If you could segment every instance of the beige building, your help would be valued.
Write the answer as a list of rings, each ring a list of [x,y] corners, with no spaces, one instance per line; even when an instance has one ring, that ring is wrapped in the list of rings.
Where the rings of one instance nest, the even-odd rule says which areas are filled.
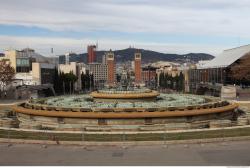
[[[44,84],[53,83],[54,72],[55,64],[47,63],[38,59],[39,54],[35,53],[35,50],[28,48],[21,50],[6,50],[5,52],[5,56],[0,58],[1,59],[5,59],[9,61],[10,65],[14,68],[15,72],[14,82],[17,83],[14,85],[39,85]]]
[[[185,65],[181,66],[181,65],[177,63],[167,62],[157,62],[159,63],[155,63],[154,66],[158,66],[159,67],[156,71],[157,77],[158,77],[157,84],[159,87],[159,78],[161,73],[168,74],[170,76],[174,77],[180,75],[181,71],[184,76],[184,87],[185,92],[189,92],[189,81],[188,70],[189,70],[191,65]]]
[[[51,89],[53,93],[54,76],[55,72],[56,62],[54,58],[50,58],[42,56],[34,51],[35,50],[27,48],[22,50],[6,50],[4,56],[0,56],[0,60],[4,59],[8,61],[8,63],[15,69],[15,74],[11,83],[5,88],[8,90],[7,97],[19,99],[22,98],[26,99],[31,97],[35,97],[34,95],[38,96],[40,94],[47,94],[44,92],[42,93],[42,90]],[[40,93],[37,91],[41,91]]]
[[[159,78],[161,73],[168,74],[168,75],[173,77],[177,76],[182,72],[182,68],[180,64],[172,62],[160,61],[150,64],[150,66],[157,68],[156,71],[156,73],[158,78],[157,82],[158,80],[158,86],[159,84]]]
[[[32,63],[32,79],[35,85],[39,85],[44,84],[53,83],[54,78],[55,68],[56,66],[54,64],[42,63]]]
[[[168,74],[170,76],[174,77],[179,75],[182,71],[179,67],[175,66],[171,66],[173,65],[169,66],[162,67],[156,70],[156,73],[158,77],[158,86],[159,84],[159,77],[161,73]]]
[[[47,84],[51,84],[53,83],[54,71],[56,66],[54,64],[42,63],[38,63],[34,62],[33,64],[32,62],[32,71],[19,73],[16,73],[14,78],[16,83],[18,81],[20,82],[18,82],[19,84],[17,85],[38,85]]]
[[[72,72],[73,74],[77,76],[77,80],[75,84],[74,85],[75,90],[80,91],[82,86],[81,78],[81,74],[84,73],[85,75],[86,71],[86,65],[84,63],[70,62],[68,63],[70,64],[59,64],[58,69],[59,72],[68,73]]]
[[[33,49],[25,48],[27,49],[19,50],[6,50],[5,53],[5,58],[11,61],[11,66],[16,70],[14,71],[18,73],[21,72],[29,72],[32,68],[32,62],[33,62],[37,61],[35,60],[36,54],[34,50]]]

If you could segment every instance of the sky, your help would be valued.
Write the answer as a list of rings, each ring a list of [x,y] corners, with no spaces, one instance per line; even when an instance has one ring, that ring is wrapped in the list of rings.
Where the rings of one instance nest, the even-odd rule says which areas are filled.
[[[51,56],[51,48],[54,48],[54,55],[63,54],[67,52],[71,52],[81,53],[86,52],[87,45],[98,43],[98,50],[121,49],[127,48],[131,46],[137,48],[143,48],[165,53],[175,53],[179,54],[196,53],[208,53],[216,56],[224,50],[248,44],[250,43],[250,0],[145,0],[42,0],[0,0],[0,53],[7,49],[20,49],[29,47],[46,56]]]

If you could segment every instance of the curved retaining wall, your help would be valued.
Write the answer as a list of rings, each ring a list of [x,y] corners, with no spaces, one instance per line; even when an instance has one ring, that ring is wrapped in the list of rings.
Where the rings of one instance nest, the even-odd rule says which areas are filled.
[[[141,109],[136,109],[130,108],[123,111],[121,110],[123,109],[117,109],[121,112],[114,112],[113,109],[104,109],[107,111],[105,112],[101,110],[99,111],[73,111],[69,111],[71,109],[66,109],[67,111],[63,110],[61,110],[49,109],[47,106],[47,109],[43,110],[36,109],[38,107],[33,107],[34,109],[28,109],[24,107],[20,106],[17,106],[13,107],[14,111],[18,113],[33,115],[52,117],[59,117],[80,118],[94,118],[121,119],[148,118],[152,118],[171,117],[192,116],[196,116],[208,114],[221,113],[225,112],[232,111],[238,107],[238,104],[234,103],[221,107],[205,106],[203,108],[197,109],[188,109],[188,107],[184,108],[180,108],[170,109],[172,108],[164,109],[167,111],[159,111],[159,109],[143,109],[145,110],[140,112]],[[127,110],[132,110],[130,111],[125,111]],[[153,110],[151,111],[148,110]]]
[[[232,119],[235,110],[239,105],[235,103],[221,102],[205,104],[197,106],[160,108],[142,108],[138,109],[134,108],[124,109],[98,109],[70,108],[44,107],[40,107],[42,106],[28,103],[13,107],[14,112],[15,111],[20,122],[20,128],[26,128],[37,129],[46,128],[58,130],[80,130],[83,128],[89,131],[115,131],[119,130],[134,131],[142,131],[173,130],[208,127],[211,120]]]

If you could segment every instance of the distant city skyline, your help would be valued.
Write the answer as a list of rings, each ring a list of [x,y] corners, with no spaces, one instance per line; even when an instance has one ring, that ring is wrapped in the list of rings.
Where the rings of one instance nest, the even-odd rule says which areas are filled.
[[[71,51],[78,53],[87,52],[87,45],[98,43],[99,50],[112,50],[128,48],[130,46],[137,48],[143,48],[165,53],[185,54],[190,52],[211,54],[215,56],[220,53],[225,49],[236,47],[250,43],[249,21],[250,15],[249,11],[250,7],[249,1],[245,0],[211,0],[207,1],[189,0],[158,0],[154,1],[146,0],[139,0],[135,1],[131,0],[122,1],[116,0],[103,0],[89,1],[76,0],[72,1],[68,0],[45,0],[41,1],[27,0],[0,0],[1,9],[0,12],[0,52],[4,52],[4,50],[9,48],[18,49],[29,47],[46,56],[50,55],[51,48],[53,48],[56,55]]]

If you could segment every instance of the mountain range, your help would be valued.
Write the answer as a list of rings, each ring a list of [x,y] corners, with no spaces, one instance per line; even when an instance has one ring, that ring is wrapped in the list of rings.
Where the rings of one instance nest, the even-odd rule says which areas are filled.
[[[149,50],[132,48],[127,48],[125,49],[112,51],[114,52],[117,63],[119,63],[128,61],[132,61],[134,58],[134,54],[138,49],[142,54],[142,62],[145,63],[150,63],[160,61],[165,61],[181,63],[186,62],[188,60],[195,63],[201,60],[210,60],[214,58],[212,55],[204,53],[192,53],[180,55],[178,54],[167,54]],[[70,59],[70,61],[84,62],[85,64],[87,61],[87,53],[82,53],[84,54],[73,54]],[[97,62],[102,62],[102,57],[105,53],[107,51],[96,51],[96,54]]]

